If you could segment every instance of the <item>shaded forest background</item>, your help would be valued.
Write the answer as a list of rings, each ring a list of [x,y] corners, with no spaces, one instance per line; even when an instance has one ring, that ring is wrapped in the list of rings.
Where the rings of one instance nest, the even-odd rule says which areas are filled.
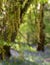
[[[22,45],[20,44],[26,44],[30,46],[32,46],[36,44],[37,46],[37,51],[44,51],[44,45],[49,44],[50,44],[50,3],[49,5],[50,1],[50,0],[49,1],[48,3],[48,0],[11,0],[13,1],[9,0],[0,0],[0,49],[3,51],[0,51],[0,53],[2,56],[3,59],[5,56],[8,56],[9,58],[10,54],[10,47],[12,47],[16,49],[17,50],[21,49]],[[18,44],[17,46],[15,45]],[[18,47],[19,45],[19,49]],[[21,53],[21,50],[20,51]]]

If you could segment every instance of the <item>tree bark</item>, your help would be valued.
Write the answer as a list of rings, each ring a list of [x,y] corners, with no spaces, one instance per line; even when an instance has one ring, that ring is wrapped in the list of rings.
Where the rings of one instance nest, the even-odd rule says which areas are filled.
[[[8,6],[8,9],[6,8],[6,11],[5,12],[7,13],[4,15],[4,18],[3,18],[3,29],[2,30],[3,31],[2,37],[3,36],[3,39],[6,42],[8,41],[8,42],[14,42],[16,38],[18,32],[19,26],[20,25],[20,6],[19,6],[19,2],[16,1],[16,2],[14,1],[12,4],[11,2],[7,1],[6,2]],[[10,54],[10,46],[9,45],[7,46],[7,45],[4,45],[3,48],[5,50],[5,55],[6,57],[10,57],[12,55]],[[16,3],[18,4],[17,6]],[[12,5],[13,7],[11,7]],[[2,54],[1,54],[2,57]],[[14,3],[15,3],[15,4]],[[14,4],[14,5],[13,5]],[[6,23],[7,23],[7,24]]]
[[[43,21],[44,13],[44,4],[40,4],[40,10],[38,22],[39,23],[38,27],[39,25],[39,30],[38,35],[39,33],[38,45],[37,50],[40,51],[44,51],[44,47],[45,39],[45,35],[44,30],[45,26]]]

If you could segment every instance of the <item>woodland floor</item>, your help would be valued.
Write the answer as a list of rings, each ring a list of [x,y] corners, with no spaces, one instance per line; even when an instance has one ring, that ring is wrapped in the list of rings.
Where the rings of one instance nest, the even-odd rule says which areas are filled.
[[[10,51],[12,56],[11,57],[9,60],[0,61],[0,65],[50,65],[50,48],[46,46],[45,47],[45,52],[41,52],[40,50],[40,52],[36,51],[36,46],[33,46],[34,51],[30,51],[26,49],[26,51],[25,49],[23,53],[24,59],[24,60],[19,59],[18,56],[20,55],[16,50],[15,52],[12,48]]]

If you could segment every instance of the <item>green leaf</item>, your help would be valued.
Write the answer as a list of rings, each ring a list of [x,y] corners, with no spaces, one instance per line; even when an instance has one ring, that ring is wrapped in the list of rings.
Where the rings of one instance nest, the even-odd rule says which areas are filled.
[[[42,2],[42,4],[48,2],[48,0],[39,0],[41,4]]]

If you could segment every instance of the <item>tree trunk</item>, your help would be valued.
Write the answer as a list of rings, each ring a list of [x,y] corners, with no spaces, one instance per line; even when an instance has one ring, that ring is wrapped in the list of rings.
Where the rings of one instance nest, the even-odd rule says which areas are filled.
[[[39,16],[38,23],[40,24],[38,25],[39,29],[38,36],[39,34],[38,39],[38,45],[37,50],[40,51],[44,51],[44,47],[45,39],[45,35],[44,30],[45,26],[43,21],[44,13],[44,4],[40,4],[40,9],[39,13],[40,11]]]
[[[10,52],[10,46],[4,45],[3,48],[5,51],[5,55],[8,59],[11,55]]]
[[[21,4],[17,1],[15,1],[12,3],[8,1],[6,1],[7,6],[8,4],[8,9],[6,8],[5,12],[7,13],[4,15],[3,22],[3,27],[2,32],[3,30],[2,37],[3,35],[3,40],[7,42],[7,41],[10,42],[14,42],[16,38],[18,31],[20,23],[20,8],[19,4]],[[6,57],[10,57],[11,56],[10,51],[10,46],[8,45],[9,46],[5,45],[4,44],[3,48],[5,51],[5,55]],[[2,5],[1,3],[0,5]],[[1,11],[1,7],[0,9]],[[14,5],[14,3],[15,3],[15,4]],[[18,5],[17,6],[17,4],[18,4]],[[12,6],[13,6],[13,7],[12,8]],[[2,54],[1,55],[2,57]]]

